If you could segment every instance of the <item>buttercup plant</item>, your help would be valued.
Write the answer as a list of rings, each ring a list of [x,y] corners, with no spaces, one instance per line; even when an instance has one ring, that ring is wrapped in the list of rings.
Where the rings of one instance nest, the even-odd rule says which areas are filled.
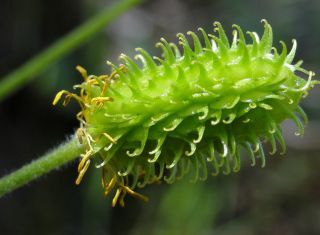
[[[272,46],[273,36],[271,27],[266,20],[262,20],[265,28],[261,40],[256,32],[248,32],[250,43],[239,26],[234,25],[233,37],[230,43],[219,21],[214,23],[215,35],[207,33],[200,27],[203,43],[194,32],[187,32],[193,42],[191,46],[184,34],[177,34],[182,50],[174,43],[169,43],[163,38],[155,45],[162,49],[162,58],[152,57],[143,49],[137,48],[138,54],[135,58],[141,61],[142,67],[124,54],[120,55],[121,64],[117,66],[108,61],[113,70],[110,75],[88,75],[84,67],[77,67],[85,82],[75,86],[78,92],[60,91],[53,101],[54,106],[64,96],[63,106],[72,99],[76,100],[82,109],[77,116],[80,126],[76,133],[78,140],[84,151],[81,155],[76,182],[79,185],[93,158],[97,162],[96,167],[102,169],[102,185],[107,196],[114,188],[113,206],[118,203],[123,207],[126,193],[147,201],[146,197],[134,191],[135,188],[161,181],[169,183],[186,176],[190,177],[192,181],[205,180],[208,174],[216,175],[221,172],[227,174],[240,170],[241,161],[248,156],[253,167],[258,159],[261,166],[265,167],[265,153],[262,143],[269,142],[271,146],[271,154],[275,154],[279,145],[283,154],[286,149],[280,125],[285,119],[292,119],[298,128],[296,135],[303,135],[304,126],[307,122],[307,116],[299,105],[300,101],[318,81],[311,81],[314,73],[301,68],[302,61],[293,64],[297,44],[294,39],[292,49],[288,53],[285,43],[281,42],[282,48],[280,53]],[[307,75],[306,80],[299,75]]]
[[[74,136],[65,143],[40,158],[0,179],[0,197],[40,176],[80,156],[76,184],[80,184],[93,159],[97,167],[102,169],[102,185],[107,196],[113,190],[112,205],[124,206],[124,196],[128,194],[146,201],[146,197],[135,191],[136,188],[163,181],[170,183],[187,176],[193,182],[206,179],[208,175],[226,174],[239,171],[242,161],[250,158],[252,167],[258,161],[260,166],[265,167],[265,151],[262,143],[267,142],[271,145],[271,155],[275,154],[279,145],[283,154],[286,149],[280,125],[285,119],[291,119],[297,124],[297,135],[303,135],[304,126],[307,122],[307,116],[299,105],[300,101],[318,81],[312,80],[314,73],[301,68],[302,61],[293,64],[297,44],[294,39],[292,49],[288,52],[285,44],[281,41],[282,49],[280,53],[272,44],[273,37],[271,26],[263,19],[264,30],[261,40],[256,32],[249,32],[245,35],[239,26],[233,25],[233,36],[230,43],[220,23],[214,22],[214,34],[208,34],[200,27],[201,40],[194,32],[187,32],[193,42],[189,44],[185,34],[177,34],[181,48],[163,39],[155,45],[162,50],[162,58],[152,57],[143,49],[137,48],[138,54],[135,58],[141,61],[141,67],[128,56],[121,54],[120,58],[123,63],[118,66],[108,62],[112,69],[109,75],[88,75],[84,68],[76,66],[85,81],[73,87],[78,91],[74,93],[65,90],[58,92],[53,102],[55,106],[63,97],[63,105],[67,105],[72,98],[79,103],[81,110],[77,115],[80,125]],[[12,84],[24,80],[20,77],[13,76]]]

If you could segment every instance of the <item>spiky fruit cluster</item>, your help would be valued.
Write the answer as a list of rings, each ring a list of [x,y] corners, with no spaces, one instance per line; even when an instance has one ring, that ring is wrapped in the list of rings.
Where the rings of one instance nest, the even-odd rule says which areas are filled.
[[[193,181],[206,180],[209,171],[213,176],[222,171],[226,174],[239,171],[242,155],[250,157],[253,166],[258,158],[262,167],[266,164],[262,142],[270,142],[272,149],[271,154],[277,152],[277,141],[284,152],[285,145],[279,124],[286,119],[292,119],[298,127],[298,134],[302,134],[307,117],[298,104],[300,100],[317,81],[311,81],[313,73],[300,68],[302,63],[292,64],[296,49],[295,39],[291,50],[288,54],[286,45],[281,41],[282,49],[280,54],[272,45],[272,29],[264,19],[264,32],[260,40],[256,32],[248,32],[250,39],[249,43],[239,26],[234,25],[233,38],[230,43],[220,23],[214,22],[214,30],[218,35],[208,34],[200,27],[203,44],[194,32],[188,32],[194,42],[191,46],[183,33],[177,34],[182,50],[162,38],[156,46],[162,49],[163,58],[152,57],[141,48],[135,49],[140,53],[135,57],[142,62],[142,68],[126,55],[121,54],[122,65],[116,66],[108,62],[112,67],[112,74],[99,76],[89,75],[83,68],[77,67],[84,79],[83,83],[74,87],[81,89],[78,95],[63,90],[56,95],[55,105],[64,93],[66,105],[72,97],[78,101],[82,109],[77,116],[81,123],[77,133],[79,140],[86,148],[78,167],[79,175],[75,183],[79,184],[93,156],[102,161],[97,167],[103,170],[102,183],[107,195],[114,187],[116,191],[113,201],[113,206],[118,202],[123,205],[123,198],[127,193],[142,199],[147,199],[133,190],[136,186],[140,187],[163,180],[170,184],[189,173]],[[307,81],[296,74],[296,70],[309,76]]]

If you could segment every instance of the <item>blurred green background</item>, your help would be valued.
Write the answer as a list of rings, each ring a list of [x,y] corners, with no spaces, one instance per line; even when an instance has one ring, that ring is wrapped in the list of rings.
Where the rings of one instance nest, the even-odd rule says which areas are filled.
[[[169,185],[152,185],[140,191],[151,199],[147,204],[127,196],[125,208],[110,208],[110,198],[103,198],[100,183],[100,172],[92,167],[79,187],[74,184],[76,174],[76,162],[46,176],[0,199],[0,234],[82,234],[177,235],[236,234],[240,235],[261,234],[320,234],[320,111],[320,89],[318,85],[301,104],[311,119],[303,139],[293,135],[295,128],[292,122],[285,122],[283,126],[289,152],[284,156],[269,156],[266,168],[243,166],[239,173],[226,176],[211,177],[206,182],[194,184],[184,181]],[[261,18],[266,18],[273,27],[275,47],[280,48],[279,40],[284,40],[290,48],[293,37],[298,41],[297,60],[303,58],[307,69],[315,71],[319,79],[320,57],[320,0],[245,0],[241,1],[229,0],[160,0],[147,1],[113,21],[104,31],[68,56],[51,66],[34,81],[17,92],[0,104],[1,135],[0,140],[0,176],[4,175],[39,156],[74,132],[78,125],[75,116],[77,105],[66,108],[50,106],[53,96],[60,89],[72,90],[72,85],[82,80],[74,68],[78,63],[94,74],[107,73],[111,70],[104,64],[107,59],[117,63],[118,54],[123,53],[133,56],[135,47],[143,47],[152,54],[159,56],[160,52],[153,46],[161,36],[176,42],[175,33],[196,30],[200,25],[210,32],[214,20],[220,20],[231,35],[231,24],[236,23],[246,30],[262,32]],[[1,0],[0,15],[0,78],[20,65],[93,15],[116,1],[88,0],[51,1],[37,0]]]

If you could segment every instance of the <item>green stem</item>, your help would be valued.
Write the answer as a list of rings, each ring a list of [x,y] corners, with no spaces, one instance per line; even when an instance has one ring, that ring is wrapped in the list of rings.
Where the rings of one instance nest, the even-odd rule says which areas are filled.
[[[6,194],[11,192],[16,189],[45,174],[65,164],[66,163],[71,161],[78,157],[83,150],[83,149],[79,144],[77,138],[72,138],[72,139],[36,160],[9,174],[0,179],[0,197]]]
[[[141,0],[123,0],[117,4],[104,10],[100,13],[59,40],[37,56],[27,62],[19,68],[6,76],[0,81],[0,101],[6,98],[10,94],[21,87],[28,82],[34,79],[36,76],[50,65],[82,44],[92,38],[92,36],[102,30],[105,26],[122,13],[134,6],[138,4]]]

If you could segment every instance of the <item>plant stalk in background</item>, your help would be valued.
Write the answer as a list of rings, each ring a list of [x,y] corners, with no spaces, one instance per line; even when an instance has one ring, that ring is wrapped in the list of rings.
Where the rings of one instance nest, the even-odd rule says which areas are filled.
[[[108,7],[100,13],[80,26],[70,33],[63,37],[47,49],[32,59],[16,70],[1,79],[0,84],[0,101],[4,99],[30,81],[36,78],[37,75],[43,71],[53,63],[57,61],[87,41],[93,36],[105,28],[110,22],[123,13],[127,11],[127,10],[141,2],[141,0],[123,0],[111,7]]]

